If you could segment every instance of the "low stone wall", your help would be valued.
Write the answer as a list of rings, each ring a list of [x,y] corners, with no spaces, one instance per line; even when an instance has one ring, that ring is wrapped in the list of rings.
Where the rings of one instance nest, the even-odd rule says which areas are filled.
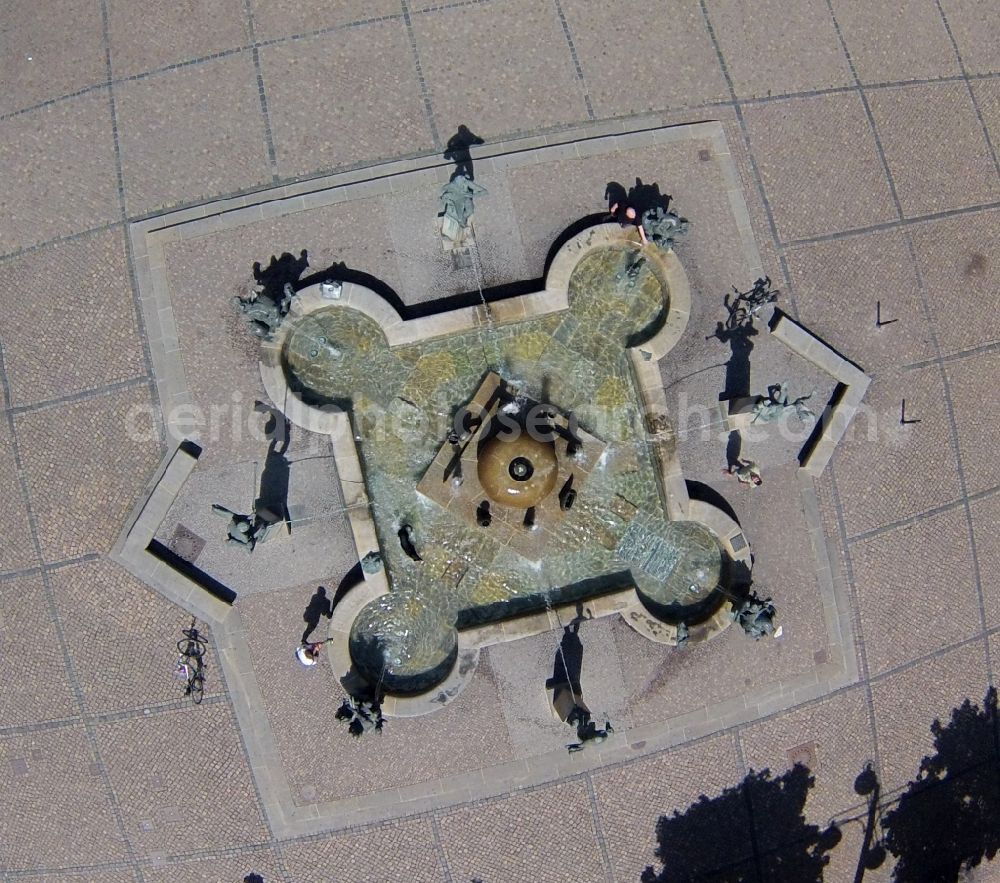
[[[183,442],[162,461],[146,487],[145,493],[133,509],[109,557],[167,598],[215,628],[233,614],[232,604],[223,597],[229,591],[223,586],[216,587],[209,576],[202,581],[188,575],[160,554],[156,554],[155,534],[181,489],[194,469],[201,449],[189,442]]]
[[[839,382],[828,410],[819,418],[816,430],[807,442],[800,456],[800,467],[815,478],[821,475],[832,456],[837,444],[843,436],[864,396],[871,381],[863,371],[782,312],[776,311],[770,325],[771,334],[799,355],[826,371]]]

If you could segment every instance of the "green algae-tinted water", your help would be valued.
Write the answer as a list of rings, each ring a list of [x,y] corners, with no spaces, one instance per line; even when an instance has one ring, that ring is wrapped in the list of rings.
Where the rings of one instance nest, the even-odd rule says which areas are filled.
[[[352,638],[355,644],[379,636],[388,679],[404,680],[443,665],[455,649],[453,624],[483,621],[540,606],[549,592],[556,601],[571,597],[557,591],[589,579],[631,570],[640,590],[659,605],[691,603],[713,589],[720,575],[720,552],[710,533],[696,525],[667,522],[625,348],[661,323],[667,307],[667,291],[643,261],[631,280],[626,273],[635,251],[610,247],[587,254],[576,267],[569,284],[569,309],[559,314],[459,334],[390,349],[377,323],[348,307],[332,306],[298,321],[285,347],[286,364],[293,386],[312,402],[350,402],[354,427],[392,593],[359,615]],[[462,521],[416,491],[416,485],[444,442],[455,412],[473,396],[486,373],[492,369],[534,401],[549,402],[565,413],[573,413],[583,428],[609,445],[607,451],[582,488],[572,511],[559,525],[539,561],[528,561],[490,537],[490,531]],[[403,552],[396,536],[401,522],[411,525],[422,562],[413,562]]]

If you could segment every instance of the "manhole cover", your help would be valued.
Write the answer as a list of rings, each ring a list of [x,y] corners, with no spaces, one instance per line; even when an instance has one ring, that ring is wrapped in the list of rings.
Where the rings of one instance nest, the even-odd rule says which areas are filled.
[[[786,753],[790,765],[801,764],[813,772],[817,771],[817,758],[816,745],[815,741],[810,741],[788,749]]]
[[[182,524],[177,524],[168,545],[171,551],[181,558],[192,563],[197,559],[205,545],[206,541]]]

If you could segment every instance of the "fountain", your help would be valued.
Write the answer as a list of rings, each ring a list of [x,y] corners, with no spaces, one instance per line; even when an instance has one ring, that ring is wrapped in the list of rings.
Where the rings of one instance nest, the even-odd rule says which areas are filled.
[[[718,512],[705,515],[712,524],[692,520],[664,408],[657,364],[679,337],[689,312],[686,278],[674,252],[636,242],[636,232],[605,224],[566,242],[552,263],[543,292],[406,322],[371,291],[347,282],[334,303],[316,286],[301,290],[274,340],[262,344],[262,376],[270,394],[296,423],[332,434],[359,555],[378,550],[385,567],[367,572],[365,589],[335,614],[332,660],[389,693],[386,713],[419,713],[421,695],[449,698],[471,674],[478,648],[503,635],[551,629],[545,606],[587,601],[599,613],[630,612],[625,620],[653,639],[677,643],[679,626],[695,640],[715,632],[698,633],[698,623],[728,623],[725,590],[732,558],[749,556],[728,543],[739,527]],[[419,554],[406,553],[400,524]]]

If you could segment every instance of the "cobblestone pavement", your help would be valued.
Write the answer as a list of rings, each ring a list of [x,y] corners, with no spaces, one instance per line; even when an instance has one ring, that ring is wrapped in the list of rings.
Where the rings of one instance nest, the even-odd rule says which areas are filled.
[[[0,881],[138,883],[239,881],[254,872],[267,883],[335,880],[630,881],[654,864],[656,820],[737,783],[747,771],[809,763],[817,779],[805,811],[814,824],[859,814],[852,778],[870,761],[888,792],[906,784],[933,743],[929,724],[991,685],[1000,632],[1000,473],[994,436],[1000,331],[1000,26],[993,5],[959,0],[853,3],[848,0],[682,0],[669,4],[599,4],[583,0],[349,1],[219,0],[194,4],[11,0],[0,11],[4,86],[0,99],[0,383],[5,420],[0,421],[0,646]],[[867,407],[817,486],[823,527],[848,589],[860,681],[747,724],[719,721],[713,732],[656,754],[587,771],[560,767],[561,780],[431,813],[400,803],[398,820],[294,839],[276,837],[267,822],[219,662],[210,654],[205,701],[193,707],[172,675],[176,637],[191,620],[111,562],[106,554],[164,450],[157,437],[129,430],[144,413],[164,407],[153,379],[127,226],[140,217],[302,178],[440,151],[463,122],[490,142],[646,111],[674,123],[716,119],[726,128],[760,254],[789,311],[873,376]],[[281,749],[298,801],[392,785],[518,756],[495,696],[521,687],[510,659],[483,660],[466,702],[410,725],[422,741],[388,746],[385,764],[369,744],[347,742],[319,686],[274,654],[254,657],[270,713],[288,732]],[[335,261],[350,238],[352,266],[386,266],[385,282],[404,291],[394,259],[402,234],[360,201],[315,234],[278,219],[264,237],[239,231],[173,245],[169,265],[182,333],[214,347],[247,402],[258,392],[252,361],[214,310],[235,291],[209,301],[198,287],[205,275],[239,279],[253,261],[295,246]],[[619,659],[630,724],[659,720],[667,704],[706,702],[724,690],[712,658],[732,670],[735,641],[698,649],[654,675],[620,622],[600,636],[602,651]],[[524,218],[522,266],[533,276],[559,226],[551,220],[560,194],[527,168],[496,203]],[[794,603],[783,613],[800,640],[762,649],[746,683],[818,663],[819,614]],[[295,635],[309,586],[250,598],[240,614],[264,638],[288,618]],[[695,233],[688,268],[694,290],[723,292],[745,271],[734,252],[702,253]],[[739,516],[772,531],[799,518],[769,485],[736,503]],[[810,574],[777,566],[801,538],[791,531],[759,558],[773,592]],[[826,871],[827,880],[853,880],[861,828],[851,822]],[[246,440],[226,436],[204,462],[247,462]],[[204,381],[197,364],[187,378],[198,403],[229,407]],[[713,186],[707,172],[688,181],[692,199]],[[316,743],[313,756],[294,756],[295,740]],[[561,208],[577,217],[599,207],[593,203]],[[875,301],[892,324],[876,328]],[[915,424],[898,422],[903,398]]]

